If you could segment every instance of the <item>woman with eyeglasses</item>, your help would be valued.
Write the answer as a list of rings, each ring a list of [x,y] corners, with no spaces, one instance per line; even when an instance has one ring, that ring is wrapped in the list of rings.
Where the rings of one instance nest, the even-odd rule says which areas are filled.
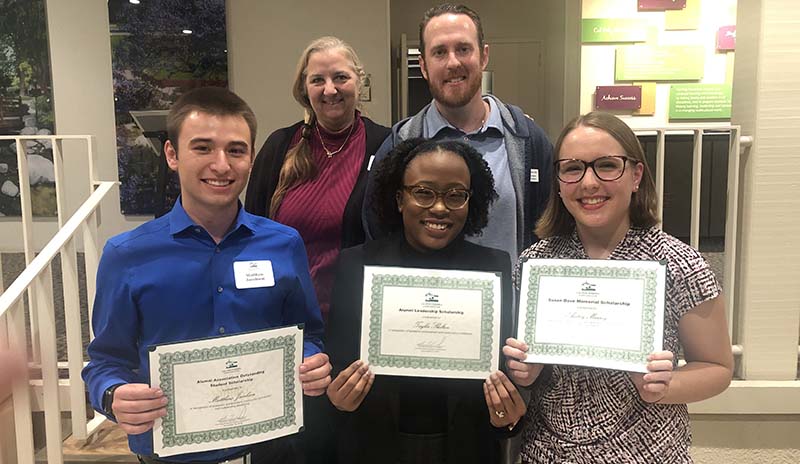
[[[557,158],[549,203],[535,230],[541,240],[522,253],[520,260],[542,258],[636,260],[665,260],[667,264],[664,331],[664,350],[650,354],[646,374],[576,366],[521,363],[528,348],[523,342],[510,338],[503,350],[511,376],[518,385],[532,386],[522,447],[523,463],[577,462],[674,463],[692,462],[688,450],[691,437],[686,403],[704,400],[723,392],[731,381],[733,362],[721,290],[713,272],[698,251],[658,229],[657,199],[653,180],[636,136],[624,122],[610,114],[595,112],[576,118],[564,128],[556,144]],[[682,352],[687,364],[677,368],[677,354]]]
[[[333,381],[327,391],[330,401],[339,411],[339,463],[499,463],[499,439],[516,434],[526,407],[516,388],[503,372],[497,371],[484,381],[383,376],[376,377],[359,355],[364,265],[376,265],[499,272],[503,274],[501,333],[503,340],[511,334],[514,315],[511,303],[510,260],[506,252],[469,243],[463,237],[479,234],[486,224],[489,206],[496,197],[492,174],[483,158],[471,147],[460,142],[413,139],[398,145],[376,170],[376,193],[370,201],[378,217],[393,232],[389,237],[344,250],[340,256],[325,342],[333,368]]]

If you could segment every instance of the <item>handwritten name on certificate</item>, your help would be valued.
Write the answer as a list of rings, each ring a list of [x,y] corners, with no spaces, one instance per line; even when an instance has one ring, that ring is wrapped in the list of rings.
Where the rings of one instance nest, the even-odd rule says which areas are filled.
[[[153,346],[150,353],[151,386],[160,387],[168,399],[167,416],[156,420],[153,432],[154,453],[160,457],[252,444],[297,432],[303,427],[302,392],[298,368],[302,361],[303,339],[302,327],[292,326],[236,335]]]
[[[443,270],[374,266],[365,266],[361,339],[361,358],[367,360],[376,374],[382,374],[427,377],[464,378],[485,378],[498,367],[501,303],[501,280],[499,275],[489,272]]]
[[[647,355],[662,349],[663,339],[664,305],[666,264],[655,261],[580,260],[529,259],[522,267],[518,338],[525,341],[529,348],[526,362],[578,365],[646,373]]]

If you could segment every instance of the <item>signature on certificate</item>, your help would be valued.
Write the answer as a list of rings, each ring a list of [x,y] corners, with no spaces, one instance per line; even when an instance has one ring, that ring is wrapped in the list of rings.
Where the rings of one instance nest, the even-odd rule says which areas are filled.
[[[217,425],[225,426],[238,425],[247,420],[247,405],[243,405],[233,409],[230,413],[223,416],[217,419]]]
[[[425,352],[437,352],[444,351],[445,347],[445,343],[447,339],[447,336],[442,336],[441,338],[433,340],[429,340],[418,342],[415,347],[420,351]]]

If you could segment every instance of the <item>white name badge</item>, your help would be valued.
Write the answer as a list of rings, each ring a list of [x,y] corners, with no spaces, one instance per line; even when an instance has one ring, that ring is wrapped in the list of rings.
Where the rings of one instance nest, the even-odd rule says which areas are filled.
[[[235,279],[235,284],[237,289],[271,287],[275,285],[273,270],[272,265],[270,260],[260,260],[256,261],[242,261],[234,262],[233,266]]]

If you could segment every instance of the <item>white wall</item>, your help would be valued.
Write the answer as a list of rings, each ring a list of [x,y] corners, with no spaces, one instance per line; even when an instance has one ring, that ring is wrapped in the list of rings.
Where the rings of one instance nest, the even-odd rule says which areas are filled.
[[[532,115],[551,137],[557,135],[564,122],[577,114],[577,105],[569,105],[570,111],[565,112],[564,101],[577,101],[579,93],[577,80],[569,77],[578,75],[579,63],[576,59],[570,59],[578,45],[579,22],[566,16],[568,12],[579,11],[580,0],[503,0],[501,8],[495,0],[474,0],[466,3],[481,16],[485,39],[490,42],[499,39],[530,40],[540,41],[544,47],[543,70],[544,74],[543,91],[545,97],[543,114]],[[393,54],[398,49],[402,32],[407,35],[409,42],[418,43],[419,24],[425,11],[443,2],[437,0],[396,0],[391,2],[391,37]]]
[[[229,87],[249,103],[258,117],[259,128],[256,144],[258,148],[272,131],[294,123],[302,117],[302,109],[291,96],[291,84],[299,56],[310,41],[323,35],[334,35],[353,45],[364,65],[365,72],[372,75],[372,101],[364,104],[364,113],[378,123],[386,124],[390,122],[391,102],[388,23],[389,8],[388,0],[350,0],[333,3],[321,0],[304,0],[292,2],[278,2],[255,0],[227,0],[226,8],[229,60]]]

